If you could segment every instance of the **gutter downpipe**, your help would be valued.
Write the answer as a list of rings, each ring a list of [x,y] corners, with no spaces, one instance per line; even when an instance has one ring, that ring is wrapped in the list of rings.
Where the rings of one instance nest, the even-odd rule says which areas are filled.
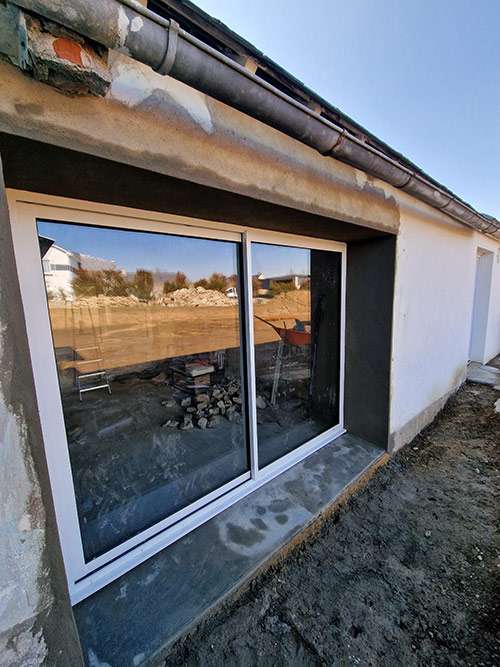
[[[209,96],[234,108],[315,149],[323,155],[332,157],[368,173],[444,212],[455,219],[500,241],[500,221],[482,215],[452,194],[432,184],[419,173],[412,171],[267,83],[235,62],[181,29],[176,22],[164,19],[133,0],[99,0],[95,3],[84,0],[12,0],[18,6],[60,24],[97,42],[110,49],[114,49],[147,65],[162,75],[168,75]]]

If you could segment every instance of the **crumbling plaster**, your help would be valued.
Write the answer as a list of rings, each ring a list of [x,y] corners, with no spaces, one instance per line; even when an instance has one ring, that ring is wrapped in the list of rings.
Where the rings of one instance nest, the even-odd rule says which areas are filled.
[[[53,600],[50,591],[38,585],[42,574],[40,564],[43,551],[44,535],[44,513],[32,466],[24,457],[20,444],[26,440],[26,428],[23,417],[14,415],[0,395],[0,545],[2,556],[0,566],[0,665],[31,664],[40,664],[47,654],[47,648],[43,636],[35,631],[34,625],[37,612],[40,608],[50,606]],[[2,376],[6,376],[4,353],[0,357]]]
[[[399,209],[395,198],[401,195],[397,190],[351,167],[320,155],[315,151],[265,125],[170,78],[156,74],[146,67],[120,54],[114,53],[110,55],[111,86],[106,98],[72,97],[37,81],[5,62],[0,62],[0,130],[113,160],[272,203],[396,234],[399,224]]]
[[[0,554],[0,666],[52,664],[57,665],[80,664],[81,654],[67,592],[44,459],[40,428],[36,418],[37,414],[24,320],[16,274],[2,172],[0,162]]]

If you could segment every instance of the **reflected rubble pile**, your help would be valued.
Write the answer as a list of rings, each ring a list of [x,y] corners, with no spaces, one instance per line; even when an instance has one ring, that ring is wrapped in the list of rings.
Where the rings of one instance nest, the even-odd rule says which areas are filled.
[[[123,296],[112,296],[100,294],[96,296],[81,296],[71,301],[63,300],[57,294],[52,298],[51,305],[67,307],[68,303],[73,303],[75,307],[84,308],[126,307],[131,308],[159,305],[170,307],[222,307],[237,306],[237,299],[229,297],[219,291],[198,286],[178,289],[167,294],[154,295],[148,300],[140,299],[133,295]]]
[[[175,388],[169,387],[171,396],[162,402],[162,405],[170,410],[174,410],[175,414],[161,426],[165,428],[179,428],[183,430],[188,430],[196,426],[200,429],[213,428],[218,426],[222,417],[232,422],[240,422],[242,418],[241,412],[243,399],[242,397],[240,380],[236,378],[225,378],[225,383],[220,383],[207,387],[204,392],[176,400],[175,396],[177,392]],[[179,417],[179,407],[185,411]]]
[[[170,307],[186,307],[193,306],[198,307],[202,306],[209,307],[225,307],[237,305],[237,301],[233,298],[228,297],[223,293],[219,291],[211,289],[206,289],[202,286],[182,288],[163,296],[157,298],[156,303]]]

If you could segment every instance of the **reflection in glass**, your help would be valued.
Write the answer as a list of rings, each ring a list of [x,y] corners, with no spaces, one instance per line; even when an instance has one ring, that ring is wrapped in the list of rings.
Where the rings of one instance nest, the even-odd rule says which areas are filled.
[[[60,223],[38,222],[38,230],[66,429],[85,559],[91,560],[248,471],[241,361],[237,273],[239,249],[237,243]]]
[[[255,354],[256,372],[259,467],[263,467],[328,429],[339,424],[340,312],[340,254],[334,252],[252,243]]]

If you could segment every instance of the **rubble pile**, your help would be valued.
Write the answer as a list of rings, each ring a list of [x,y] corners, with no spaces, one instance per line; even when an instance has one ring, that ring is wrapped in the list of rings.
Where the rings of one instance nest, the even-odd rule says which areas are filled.
[[[215,428],[220,424],[222,417],[232,422],[241,422],[241,412],[243,400],[239,380],[232,380],[227,386],[215,385],[208,388],[202,393],[192,396],[187,396],[178,402],[173,398],[162,401],[162,405],[167,408],[176,408],[181,407],[185,413],[179,417],[177,409],[177,416],[167,420],[161,427],[168,428],[179,428],[183,430],[189,430],[196,426],[200,429]],[[258,408],[264,408],[266,404],[263,396],[257,396],[257,404]]]
[[[73,302],[73,307],[90,308],[98,308],[114,306],[122,306],[129,307],[146,306],[148,303],[140,301],[140,300],[133,296],[113,296],[97,295],[99,296],[80,297]]]
[[[165,295],[156,296],[149,301],[141,300],[132,295],[128,296],[107,296],[103,295],[83,297],[79,297],[72,302],[74,307],[92,308],[120,306],[131,307],[154,305],[160,305],[170,307],[225,307],[237,305],[237,300],[229,297],[223,293],[216,290],[206,289],[200,286],[180,289]]]
[[[196,307],[209,306],[222,307],[235,306],[237,302],[233,299],[218,291],[207,289],[200,286],[196,287],[182,288],[173,292],[158,298],[156,302],[170,307],[179,306],[192,306]]]

